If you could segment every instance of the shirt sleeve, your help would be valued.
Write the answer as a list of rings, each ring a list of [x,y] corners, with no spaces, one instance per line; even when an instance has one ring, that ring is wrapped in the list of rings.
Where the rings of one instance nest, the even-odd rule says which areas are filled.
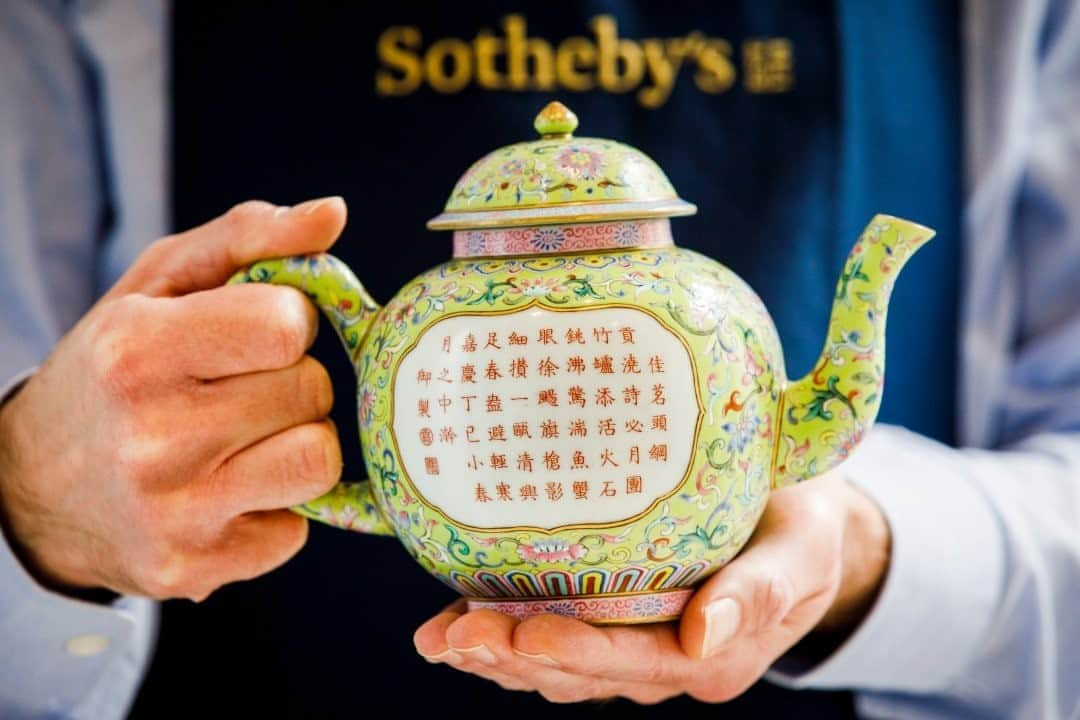
[[[1007,451],[957,450],[896,427],[878,427],[843,467],[845,472],[882,507],[892,532],[892,559],[885,583],[871,613],[844,645],[823,662],[807,670],[782,662],[768,675],[772,681],[795,687],[858,688],[861,712],[870,717],[1069,717],[1080,705],[1080,688],[1075,681],[1080,672],[1080,618],[1075,609],[1080,585],[1080,435],[1050,434],[1034,437]]]

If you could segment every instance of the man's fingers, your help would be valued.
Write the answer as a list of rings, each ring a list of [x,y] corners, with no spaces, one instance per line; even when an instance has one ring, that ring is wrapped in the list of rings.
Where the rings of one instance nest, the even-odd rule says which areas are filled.
[[[440,613],[426,622],[417,629],[413,638],[415,647],[418,653],[426,659],[435,662],[440,662],[446,660],[449,649],[446,639],[446,632],[450,625],[465,613],[467,609],[466,601],[462,599],[455,602]]]
[[[157,296],[175,296],[222,285],[237,270],[257,260],[290,255],[322,252],[329,248],[341,233],[346,219],[346,205],[339,196],[309,201],[291,208],[279,207],[266,202],[250,201],[236,206],[223,215],[197,228],[159,240],[144,253],[105,297],[111,297],[134,292]]]
[[[810,493],[788,494],[779,490],[769,504],[751,542],[743,552],[709,579],[687,605],[680,623],[680,645],[690,657],[699,658],[712,656],[741,636],[757,635],[779,626],[794,609],[829,593],[839,580],[841,532],[830,526],[838,521],[838,513],[828,506],[830,495]],[[821,609],[822,614],[827,608],[826,602]]]
[[[514,631],[513,647],[517,654],[534,661],[537,667],[544,665],[572,674],[623,682],[684,686],[688,677],[701,672],[700,668],[682,652],[674,626],[670,623],[621,627],[594,627],[576,620],[554,615],[544,615],[524,620]]]
[[[225,463],[227,458],[288,428],[322,420],[328,416],[333,404],[334,395],[330,378],[324,367],[310,356],[305,356],[296,364],[287,368],[231,377],[197,386],[180,411],[188,412],[195,422],[190,431],[192,450]]]
[[[205,491],[214,495],[212,506],[227,517],[255,511],[278,509],[304,503],[329,491],[340,478],[342,467],[342,457],[335,427],[330,421],[322,421],[295,426],[265,439],[233,456],[206,481],[207,488],[193,487],[194,492]]]
[[[263,284],[243,284],[197,292],[178,298],[150,301],[158,305],[159,347],[166,347],[172,359],[171,366],[191,378],[205,380],[288,367],[297,363],[314,341],[318,326],[318,316],[313,304],[297,289]]]

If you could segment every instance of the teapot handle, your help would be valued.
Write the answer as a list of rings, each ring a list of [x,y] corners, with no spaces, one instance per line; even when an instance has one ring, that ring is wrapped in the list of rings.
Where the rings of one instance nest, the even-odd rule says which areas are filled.
[[[328,253],[257,261],[229,278],[228,284],[255,282],[293,287],[304,293],[326,316],[344,345],[355,369],[362,341],[377,315],[379,308],[350,269],[340,260]],[[395,535],[393,528],[379,509],[373,495],[370,481],[340,482],[329,492],[304,504],[290,508],[294,512],[314,520],[340,528],[378,535]]]

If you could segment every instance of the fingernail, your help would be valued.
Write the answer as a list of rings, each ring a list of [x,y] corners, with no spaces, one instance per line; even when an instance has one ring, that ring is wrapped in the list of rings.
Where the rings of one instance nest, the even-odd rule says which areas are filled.
[[[278,219],[292,210],[292,206],[280,206],[275,209],[274,214],[274,218]]]
[[[313,200],[307,201],[291,209],[297,214],[302,215],[311,215],[323,206],[333,203],[344,203],[342,196],[330,196]]]
[[[707,657],[715,653],[734,636],[738,629],[741,617],[741,610],[739,604],[731,598],[722,598],[707,605],[704,612],[705,618],[705,634],[703,642],[703,656]]]
[[[492,665],[497,662],[497,658],[492,651],[482,644],[469,648],[455,648],[456,652],[460,653],[464,659],[478,662],[485,665]]]
[[[560,667],[559,663],[547,654],[540,653],[534,654],[524,652],[517,649],[513,649],[513,652],[517,655],[526,659],[553,667]]]
[[[433,655],[427,655],[420,653],[425,660],[431,663],[445,663],[453,665],[461,663],[462,659],[458,653],[451,649],[448,649],[440,653]]]

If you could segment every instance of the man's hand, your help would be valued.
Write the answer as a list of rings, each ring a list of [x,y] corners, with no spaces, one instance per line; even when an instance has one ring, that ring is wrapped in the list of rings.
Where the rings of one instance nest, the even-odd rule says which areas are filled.
[[[295,554],[306,541],[307,520],[283,509],[325,493],[339,478],[342,463],[335,429],[327,418],[334,397],[326,370],[305,354],[317,331],[317,314],[309,302],[294,289],[255,284],[221,287],[238,268],[261,258],[325,251],[342,232],[346,210],[341,198],[330,198],[289,208],[251,201],[194,230],[160,240],[146,250],[114,288],[61,340],[43,366],[0,411],[0,526],[29,568],[40,580],[58,589],[103,588],[126,594],[201,599],[223,584],[264,574]]]
[[[491,679],[507,689],[537,691],[550,701],[571,702],[620,696],[642,703],[654,703],[682,693],[710,702],[733,699],[758,680],[772,663],[812,631],[835,633],[848,631],[868,610],[885,575],[889,554],[889,531],[883,516],[868,498],[835,474],[774,493],[750,543],[737,558],[710,578],[689,602],[680,623],[617,627],[594,627],[572,619],[549,615],[521,621],[492,611],[465,612],[461,602],[424,624],[414,635],[415,646],[425,658]]]

